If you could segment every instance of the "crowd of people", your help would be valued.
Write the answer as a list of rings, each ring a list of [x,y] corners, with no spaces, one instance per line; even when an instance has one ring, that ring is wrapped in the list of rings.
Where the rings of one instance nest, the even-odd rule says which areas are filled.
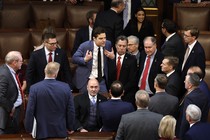
[[[17,133],[20,127],[19,122],[21,115],[20,111],[25,110],[24,124],[26,132],[31,133],[37,139],[43,140],[49,138],[59,138],[64,139],[70,134],[76,132],[89,132],[93,131],[104,132],[108,131],[112,132],[116,132],[116,140],[134,140],[139,139],[154,140],[158,139],[163,140],[171,140],[182,139],[187,140],[202,139],[210,139],[208,131],[210,126],[207,122],[210,105],[210,92],[208,87],[204,80],[205,74],[205,52],[201,45],[198,41],[199,31],[197,27],[193,25],[189,25],[184,29],[182,38],[177,32],[176,24],[172,21],[168,19],[164,19],[161,25],[161,30],[166,39],[162,46],[158,46],[156,40],[152,23],[146,19],[146,13],[142,7],[138,7],[134,10],[132,15],[126,26],[123,26],[123,17],[118,15],[123,12],[126,3],[122,0],[112,0],[109,10],[103,11],[99,13],[92,11],[88,12],[86,17],[89,25],[79,30],[76,35],[72,57],[72,62],[77,65],[75,73],[71,72],[68,58],[65,51],[60,47],[56,38],[55,28],[49,27],[43,31],[41,45],[36,48],[31,54],[30,59],[27,65],[23,64],[23,59],[21,53],[17,51],[10,51],[5,57],[5,64],[0,67],[0,134],[6,134]],[[75,88],[81,93],[74,97],[71,91]],[[25,93],[29,93],[28,102],[25,104]],[[105,96],[107,92],[110,97]]]

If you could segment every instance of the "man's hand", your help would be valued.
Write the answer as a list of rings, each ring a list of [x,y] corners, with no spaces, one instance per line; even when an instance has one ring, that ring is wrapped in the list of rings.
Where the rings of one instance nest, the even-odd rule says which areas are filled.
[[[81,129],[80,132],[89,132],[85,129]]]
[[[92,59],[92,52],[88,50],[87,50],[86,54],[84,58],[84,61],[87,62]]]
[[[13,117],[15,111],[15,107],[13,107],[10,113],[10,117]]]
[[[113,48],[112,47],[112,51],[110,53],[108,50],[104,49],[104,53],[108,58],[113,59],[115,58],[115,56]]]

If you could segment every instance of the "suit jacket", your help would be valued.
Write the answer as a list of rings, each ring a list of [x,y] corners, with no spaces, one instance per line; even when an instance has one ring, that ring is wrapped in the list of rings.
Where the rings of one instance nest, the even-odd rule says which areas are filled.
[[[45,67],[47,64],[47,62],[44,48],[41,49],[33,52],[32,53],[27,67],[26,74],[26,78],[28,90],[31,85],[43,80],[44,80],[45,76],[44,71]],[[60,69],[58,75],[56,79],[60,81],[66,82],[67,83],[71,86],[72,86],[71,82],[72,76],[71,78],[71,73],[68,59],[66,53],[61,49],[58,48],[55,50],[54,61],[59,63],[60,65]]]
[[[157,75],[157,74],[161,73],[161,68],[160,66],[162,62],[163,58],[163,54],[161,52],[157,51],[156,53],[150,69],[149,74],[148,81],[150,89],[153,93],[155,93],[154,84],[154,80]],[[144,50],[141,53],[140,57],[139,72],[139,76],[138,80],[140,80],[141,75],[144,69],[144,64],[147,56]]]
[[[168,115],[173,115],[173,117],[178,108],[178,105],[179,101],[177,97],[171,95],[166,93],[167,92],[160,92],[158,93],[157,93],[153,96],[150,98],[149,106],[149,110],[163,115],[163,116]]]
[[[181,113],[180,117],[182,117],[178,120],[181,120],[180,126],[179,137],[182,138],[189,128],[189,124],[185,118],[186,116],[186,112],[185,114],[186,109],[189,104],[194,104],[198,106],[201,110],[202,114],[201,120],[202,122],[206,122],[207,121],[209,108],[208,106],[209,102],[207,96],[198,88],[195,89],[188,94],[184,99],[184,101],[182,105],[181,106]]]
[[[210,134],[209,132],[210,128],[210,124],[208,123],[198,122],[193,125],[192,126],[187,132],[184,137],[184,140],[209,140],[210,138]]]
[[[78,66],[75,73],[74,78],[74,83],[77,88],[80,89],[86,84],[91,73],[93,60],[90,60],[90,61],[86,63],[84,60],[84,58],[86,54],[87,50],[92,51],[93,53],[94,43],[93,41],[87,41],[83,43],[82,43],[76,52],[72,57],[73,63],[78,64]],[[107,59],[108,59],[104,54],[104,75],[107,82],[108,79],[108,72]],[[105,49],[109,51],[111,51],[112,50],[111,43],[110,41],[106,41],[106,44],[104,48]]]
[[[199,66],[204,74],[205,76],[205,70],[206,66],[205,63],[206,59],[204,50],[200,43],[197,41],[189,55],[187,60],[186,61],[186,62],[182,71],[181,77],[184,82],[184,80],[187,73],[187,70],[192,66]]]
[[[129,55],[131,54],[126,53],[124,57],[123,64],[122,62],[120,74],[119,81],[121,81],[124,87],[124,96],[121,98],[125,101],[128,101],[134,104],[135,104],[135,99],[134,97],[137,90],[137,64],[135,56]],[[116,80],[117,74],[116,62],[116,58],[114,59],[109,61],[108,66],[109,64],[109,82],[108,87],[110,87],[112,83]]]
[[[81,28],[77,31],[76,36],[74,42],[74,46],[72,52],[71,51],[72,57],[75,52],[76,52],[80,45],[81,44],[84,42],[89,40],[89,26],[86,26]]]
[[[2,129],[6,129],[6,126],[8,122],[9,115],[18,96],[18,89],[14,79],[9,69],[6,64],[3,64],[0,68],[0,119],[0,128]]]
[[[166,90],[167,93],[177,97],[179,98],[183,96],[183,95],[180,94],[181,90],[182,82],[180,75],[175,71],[168,77],[168,82],[165,90]]]
[[[174,56],[179,58],[179,63],[176,69],[176,71],[180,73],[181,71],[183,61],[185,53],[185,46],[184,46],[182,38],[176,33],[170,38],[169,39],[169,40],[165,42],[161,48],[161,52],[162,52],[164,56]]]
[[[148,140],[154,140],[158,139],[158,129],[160,121],[161,120],[163,116],[159,114],[152,112],[146,109],[138,109],[137,111],[123,115],[120,122],[115,140],[137,140],[141,139]]]
[[[204,80],[201,80],[199,86],[198,87],[205,95],[206,93],[207,98],[208,96],[209,104],[209,109],[210,107],[210,92],[209,88],[207,84]]]
[[[100,118],[102,122],[103,126],[102,127],[102,131],[108,131],[112,132],[117,131],[119,123],[120,123],[121,117],[124,114],[126,114],[134,111],[134,108],[131,103],[125,102],[119,99],[117,100],[111,99],[111,100],[104,102],[100,103],[99,106],[99,112]]]
[[[73,98],[70,87],[66,83],[58,81],[54,79],[46,79],[42,81],[35,84],[31,86],[30,91],[25,118],[25,125],[26,131],[30,133],[32,132],[34,118],[34,116],[37,122],[37,130],[36,137],[37,139],[41,139],[51,137],[57,137],[55,138],[64,137],[62,138],[67,137],[67,130],[73,130],[73,124],[75,116],[75,112],[74,107]]]
[[[124,35],[128,36],[133,35],[138,37],[139,39],[139,45],[140,45],[139,47],[143,48],[143,41],[146,36],[154,36],[154,30],[152,22],[151,22],[147,20],[144,21],[140,30],[138,32],[137,20],[136,18],[132,18],[128,23],[123,32],[124,34]]]
[[[94,26],[94,28],[100,26],[106,29],[106,36],[107,40],[111,41],[113,46],[115,43],[115,41],[118,36],[122,34],[123,28],[123,19],[114,11],[110,9],[109,10],[100,12],[97,14]]]
[[[75,114],[76,112],[75,120],[74,129],[77,130],[79,128],[84,127],[82,128],[87,129],[87,125],[90,112],[90,100],[88,94],[89,93],[83,93],[85,94],[81,94],[77,96],[76,95],[74,99],[75,109]],[[97,112],[96,110],[97,123],[98,131],[101,127],[101,124],[99,120],[99,116],[98,105],[99,103],[108,100],[102,95],[98,94],[97,97]]]

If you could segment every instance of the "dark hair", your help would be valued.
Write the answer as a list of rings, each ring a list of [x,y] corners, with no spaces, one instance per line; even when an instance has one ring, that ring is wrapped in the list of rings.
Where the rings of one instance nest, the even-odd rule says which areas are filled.
[[[104,33],[106,33],[106,30],[103,28],[99,26],[95,28],[94,28],[92,32],[92,37],[93,37],[97,38],[99,34]]]
[[[126,36],[122,35],[121,35],[117,37],[115,43],[116,45],[120,40],[124,41],[125,39],[128,43],[128,40]]]
[[[190,32],[191,36],[195,36],[196,38],[197,39],[199,35],[199,30],[196,26],[192,25],[188,25],[190,26],[186,26],[184,30],[186,31],[190,30]]]
[[[50,33],[56,34],[55,27],[51,26],[47,26],[49,27],[44,28],[42,32],[42,40],[44,40],[45,36],[44,38],[45,34]]]
[[[168,19],[164,19],[162,23],[162,28],[165,28],[166,29],[168,33],[173,33],[177,31],[177,27],[175,23],[172,21]]]
[[[87,12],[86,17],[88,23],[89,23],[89,19],[92,19],[93,21],[93,15],[98,13],[97,12],[96,10],[91,10]]]
[[[189,73],[188,75],[189,77],[189,81],[192,85],[197,87],[198,85],[199,87],[200,82],[200,78],[197,74],[193,73]]]
[[[168,80],[165,74],[158,74],[155,79],[155,81],[157,84],[159,88],[164,89],[165,89],[165,88],[167,84]]]
[[[45,33],[43,36],[43,40],[45,41],[51,38],[56,38],[56,34],[52,33]]]
[[[135,18],[135,13],[136,15],[139,11],[143,11],[146,19],[146,12],[143,7],[139,6],[134,12],[133,18],[134,16]]]
[[[179,58],[172,56],[167,56],[163,58],[166,59],[167,59],[170,66],[171,65],[173,68],[174,69],[178,66],[179,60]]]
[[[123,93],[123,84],[119,81],[114,81],[111,85],[110,90],[113,97],[118,97],[122,95]]]

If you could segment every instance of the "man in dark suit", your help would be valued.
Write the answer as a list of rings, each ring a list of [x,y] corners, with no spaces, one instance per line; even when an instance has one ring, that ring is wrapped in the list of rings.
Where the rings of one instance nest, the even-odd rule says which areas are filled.
[[[197,27],[190,25],[192,26],[187,26],[184,31],[183,37],[186,44],[187,44],[187,48],[185,53],[184,60],[182,66],[182,70],[181,77],[184,82],[185,77],[187,73],[187,70],[192,66],[199,66],[201,69],[205,77],[205,67],[206,69],[205,60],[206,62],[205,53],[203,47],[201,45],[197,40],[197,39],[199,35],[199,31]]]
[[[96,78],[99,80],[100,86],[100,93],[107,93],[107,85],[106,87],[108,80],[108,65],[107,63],[108,59],[114,59],[114,53],[111,44],[111,42],[106,40],[106,36],[105,29],[100,27],[98,27],[93,30],[92,36],[93,34],[93,40],[82,43],[72,58],[73,62],[74,63],[78,65],[76,72],[74,76],[74,82],[75,86],[79,89],[81,93],[83,93],[87,91],[87,82],[89,78]],[[99,54],[101,59],[99,64]],[[100,72],[101,70],[101,74],[100,76]],[[100,68],[98,67],[101,66]]]
[[[99,120],[99,116],[98,105],[99,103],[108,100],[104,96],[98,93],[99,91],[100,86],[99,85],[98,80],[94,79],[90,79],[88,82],[87,88],[87,92],[84,93],[77,96],[75,96],[74,100],[76,117],[75,118],[74,130],[77,131],[82,132],[95,131],[99,131],[100,127],[101,129],[101,124]]]
[[[166,92],[165,93],[165,88],[167,84],[167,77],[163,74],[158,74],[155,79],[154,82],[154,86],[156,90],[156,91],[155,95],[151,97],[149,104],[149,110],[163,115],[163,116],[168,115],[172,115],[174,116],[178,108],[178,104],[179,102],[177,97],[171,95]]]
[[[125,102],[121,100],[121,96],[123,96],[123,84],[119,81],[114,81],[111,86],[109,92],[111,96],[111,99],[105,102],[100,103],[99,106],[99,112],[100,118],[102,122],[102,127],[101,131],[105,131],[116,132],[118,128],[118,126],[120,122],[121,116],[124,114],[129,113],[134,111],[134,108],[131,103]]]
[[[70,88],[68,84],[55,80],[59,70],[60,64],[56,62],[51,62],[46,65],[44,72],[45,70],[45,79],[31,86],[30,91],[25,118],[25,127],[27,132],[30,133],[32,132],[34,120],[35,119],[37,123],[36,138],[37,139],[41,139],[41,140],[49,138],[63,138],[67,137],[68,133],[69,132],[73,130],[73,125],[75,117],[75,112],[72,93]]]
[[[36,51],[32,52],[27,68],[26,73],[26,78],[28,91],[31,85],[43,80],[45,76],[44,71],[44,69],[48,62],[58,62],[60,65],[60,69],[58,75],[56,79],[67,83],[71,86],[72,86],[71,79],[71,75],[69,63],[66,53],[65,54],[64,50],[57,48],[57,42],[56,35],[52,33],[48,33],[44,34],[44,46],[43,48]]]
[[[73,49],[71,53],[72,55],[76,52],[80,45],[81,44],[86,41],[91,40],[92,40],[92,32],[95,21],[96,15],[97,15],[97,11],[91,10],[88,13],[87,11],[86,17],[88,24],[88,26],[83,27],[78,30],[76,34],[75,40],[74,41],[74,45]]]
[[[181,105],[180,110],[181,110],[180,115],[179,121],[177,127],[178,129],[179,127],[179,138],[183,138],[183,137],[189,128],[189,125],[185,118],[186,114],[186,109],[189,104],[194,104],[198,106],[201,110],[202,114],[201,121],[206,123],[208,116],[209,106],[208,108],[209,102],[207,97],[198,87],[200,82],[200,78],[196,74],[192,73],[190,73],[186,76],[185,81],[185,88],[187,89],[187,93],[184,98],[180,105]]]
[[[177,57],[169,56],[165,56],[163,60],[161,65],[161,69],[166,75],[168,79],[167,85],[165,89],[167,93],[177,97],[180,98],[183,96],[180,92],[181,92],[181,89],[182,83],[180,75],[175,70],[179,62],[179,59]]]
[[[143,90],[139,90],[136,94],[135,96],[137,108],[138,108],[137,111],[123,115],[120,122],[115,140],[137,140],[141,139],[148,140],[153,140],[158,139],[158,129],[160,121],[163,116],[159,114],[152,112],[151,112],[146,108],[148,108],[149,100],[149,96],[147,92]]]
[[[141,53],[140,57],[139,70],[139,75],[138,79],[139,79],[138,87],[147,91],[150,95],[151,96],[155,93],[154,84],[154,80],[157,74],[160,73],[161,73],[161,69],[160,65],[162,62],[163,58],[163,54],[157,50],[157,46],[155,37],[154,37],[148,36],[150,37],[146,37],[143,42],[144,42],[144,49]]]
[[[100,26],[106,29],[107,40],[111,41],[113,46],[115,43],[115,41],[118,36],[122,34],[123,28],[123,20],[118,14],[122,12],[125,7],[124,0],[112,0],[111,5],[111,9],[107,10],[108,11],[103,11],[98,13],[96,19],[94,26],[94,28]]]
[[[162,32],[166,38],[165,42],[164,43],[161,48],[161,52],[162,52],[164,56],[173,56],[178,57],[179,61],[179,63],[176,69],[176,70],[179,74],[181,71],[181,67],[183,62],[185,49],[182,38],[176,33],[176,24],[172,21],[168,19],[164,19],[161,26]]]
[[[187,131],[184,137],[184,140],[209,140],[210,138],[210,134],[209,132],[210,128],[210,124],[208,123],[200,122],[201,116],[201,111],[199,107],[193,104],[192,104],[188,105],[188,106],[186,110],[186,119],[190,125],[190,129]]]
[[[131,102],[135,107],[135,94],[137,90],[137,73],[136,60],[135,56],[129,55],[131,54],[126,53],[126,49],[128,44],[128,41],[126,36],[119,36],[116,40],[116,45],[115,43],[116,50],[116,52],[117,50],[115,59],[110,60],[108,64],[109,66],[109,85],[115,81],[116,80],[117,80],[121,81],[124,87],[124,97],[123,95],[121,100]]]
[[[21,91],[20,86],[18,83],[18,81],[16,78],[16,71],[20,69],[23,62],[23,60],[20,52],[14,51],[12,51],[8,53],[5,58],[5,64],[0,67],[0,114],[0,135],[6,133],[16,133],[16,132],[18,128],[14,127],[17,126],[19,123],[19,119],[20,107],[22,103]],[[13,124],[14,129],[13,127],[11,130],[8,126],[8,124]]]

